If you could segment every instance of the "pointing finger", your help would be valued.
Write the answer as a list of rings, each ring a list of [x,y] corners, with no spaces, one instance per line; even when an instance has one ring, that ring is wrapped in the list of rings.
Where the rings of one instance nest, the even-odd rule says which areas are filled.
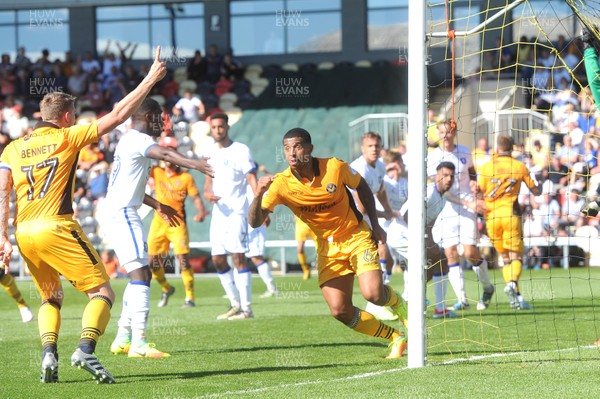
[[[160,45],[158,45],[156,51],[155,62],[160,62],[160,56],[161,50]]]

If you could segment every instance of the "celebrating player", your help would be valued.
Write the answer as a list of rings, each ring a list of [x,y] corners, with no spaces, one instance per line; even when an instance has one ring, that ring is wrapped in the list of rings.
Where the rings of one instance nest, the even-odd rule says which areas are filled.
[[[310,134],[302,128],[294,128],[286,133],[283,138],[284,152],[289,168],[273,177],[263,176],[259,180],[256,196],[250,207],[249,216],[250,226],[259,227],[278,204],[286,206],[309,226],[317,238],[318,273],[319,285],[333,317],[358,332],[390,341],[391,351],[388,358],[400,358],[407,346],[406,338],[402,332],[376,319],[373,315],[354,306],[352,300],[354,278],[357,274],[361,291],[365,299],[377,305],[391,307],[399,316],[402,322],[406,323],[406,309],[400,297],[389,287],[383,284],[376,243],[385,244],[386,235],[377,220],[373,194],[365,180],[346,163],[333,158],[316,158],[312,156],[313,147]],[[348,189],[355,189],[372,223],[372,231],[356,208]]]
[[[61,319],[60,311],[64,297],[60,277],[64,276],[76,289],[87,294],[90,300],[83,313],[82,322],[83,326],[79,344],[71,358],[71,363],[91,373],[98,382],[111,383],[115,381],[112,375],[104,368],[93,354],[99,337],[103,334],[110,319],[110,311],[115,297],[102,261],[77,221],[73,219],[72,198],[74,190],[74,175],[79,151],[126,121],[140,105],[155,84],[166,75],[166,64],[160,60],[160,47],[158,47],[154,61],[147,75],[137,87],[115,106],[111,112],[88,125],[75,126],[75,97],[61,92],[53,92],[45,95],[40,104],[42,120],[30,135],[8,144],[0,158],[0,255],[5,263],[9,264],[12,247],[8,240],[7,227],[9,215],[9,197],[13,184],[16,192],[18,209],[16,237],[20,252],[28,267],[42,299],[38,320],[42,349],[41,383],[58,382],[58,356],[57,345]]]
[[[194,169],[206,174],[214,173],[204,157],[199,160],[188,159],[170,147],[159,146],[154,139],[161,135],[163,123],[161,106],[154,100],[147,98],[132,116],[132,129],[122,136],[117,146],[106,199],[106,206],[110,213],[111,242],[120,263],[126,270],[130,279],[123,296],[123,306],[116,337],[111,346],[111,351],[116,354],[126,354],[130,357],[159,358],[170,355],[156,349],[155,345],[147,342],[146,331],[149,312],[149,303],[150,283],[152,275],[149,263],[147,242],[141,219],[137,210],[143,203],[151,207],[171,226],[180,225],[181,216],[178,211],[145,194],[145,188],[153,158],[184,167]]]

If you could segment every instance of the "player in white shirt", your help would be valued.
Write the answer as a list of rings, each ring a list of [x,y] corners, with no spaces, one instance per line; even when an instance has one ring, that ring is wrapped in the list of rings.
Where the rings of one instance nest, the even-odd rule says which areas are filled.
[[[379,134],[372,132],[367,132],[362,136],[361,143],[361,149],[362,155],[351,163],[350,167],[361,175],[367,183],[373,194],[375,199],[379,204],[377,211],[377,216],[386,220],[390,220],[394,215],[390,206],[384,184],[384,178],[386,175],[386,168],[382,161],[378,160],[382,147],[382,140]],[[386,308],[381,307],[368,302],[365,310],[369,312],[381,320],[396,320],[398,316]],[[384,244],[378,246],[381,267],[384,277],[384,284],[389,284],[389,277],[387,261],[391,259],[388,247]],[[357,192],[353,192],[353,197],[358,209],[363,215],[366,222],[371,226],[371,223],[359,198]]]
[[[427,243],[427,281],[432,280],[435,294],[435,309],[432,318],[452,318],[457,317],[452,311],[446,308],[445,301],[448,267],[447,261],[443,255],[442,250],[433,240],[431,231],[437,218],[446,205],[445,193],[450,189],[454,181],[455,165],[450,162],[440,162],[436,168],[436,174],[433,178],[433,182],[427,185],[426,225]],[[395,220],[393,233],[388,235],[387,243],[395,255],[407,259],[409,252],[409,230],[405,221],[408,211],[408,205],[405,201],[399,213],[400,217]]]
[[[395,151],[389,151],[384,157],[384,161],[386,168],[386,174],[384,178],[384,184],[391,210],[399,213],[402,207],[406,202],[408,198],[408,180],[405,176],[405,166],[403,162],[401,154]],[[389,238],[399,235],[398,229],[405,229],[404,222],[401,218],[396,217],[388,220],[383,219],[379,219],[380,224],[386,232]],[[408,292],[407,269],[406,265],[407,259],[402,257],[396,257],[397,260],[403,272],[404,282],[404,290],[402,296],[406,301],[408,297]],[[390,257],[391,261],[395,258]],[[389,273],[389,270],[385,272]]]
[[[152,274],[149,265],[147,242],[141,219],[136,210],[143,204],[153,207],[170,225],[178,225],[180,220],[176,210],[160,203],[144,193],[153,159],[161,160],[208,174],[214,173],[205,158],[194,160],[185,157],[172,148],[159,146],[154,139],[161,135],[163,123],[161,106],[154,100],[146,98],[132,116],[132,128],[122,137],[117,145],[105,203],[107,214],[111,215],[108,231],[111,244],[121,264],[126,270],[130,279],[123,296],[123,308],[119,322],[117,335],[111,346],[111,351],[116,354],[126,354],[130,357],[160,358],[170,355],[157,350],[153,344],[147,342],[146,334],[149,305],[150,283]]]
[[[230,308],[224,313],[218,316],[219,320],[234,320],[254,317],[251,306],[251,271],[246,262],[246,254],[248,250],[248,210],[247,185],[256,190],[255,164],[252,159],[249,148],[244,144],[231,140],[228,134],[229,128],[227,114],[217,113],[211,116],[210,124],[211,134],[215,141],[214,145],[208,150],[209,162],[215,171],[214,178],[206,177],[204,192],[205,199],[213,204],[210,232],[210,237],[212,261],[216,268],[222,285],[230,301]],[[230,267],[227,260],[228,255],[232,256],[235,272]]]
[[[481,256],[477,246],[477,214],[464,205],[474,200],[473,193],[477,192],[476,174],[470,149],[460,144],[455,144],[456,128],[449,122],[443,122],[438,125],[440,146],[429,153],[427,164],[427,176],[432,179],[436,174],[436,167],[442,162],[452,162],[455,166],[456,175],[453,186],[446,195],[448,200],[433,229],[434,240],[442,246],[448,259],[449,269],[448,277],[458,300],[454,306],[454,310],[463,310],[469,308],[462,267],[460,265],[460,256],[458,252],[458,245],[462,244],[464,250],[463,254],[472,267],[483,287],[483,294],[477,306],[478,311],[487,309],[483,296],[489,299],[493,294],[494,288],[489,279],[487,262]]]
[[[186,121],[191,124],[199,121],[201,116],[205,113],[205,109],[203,104],[199,98],[195,97],[190,89],[186,89],[184,92],[184,96],[178,100],[174,107],[181,110]]]
[[[256,268],[262,280],[268,289],[259,298],[266,298],[273,297],[278,295],[278,290],[273,279],[270,266],[266,261],[264,255],[265,255],[266,229],[270,223],[270,219],[268,216],[262,225],[256,228],[254,228],[248,225],[248,250],[245,257],[249,258]],[[254,199],[254,191],[249,183],[247,186],[247,193],[248,203],[251,203]],[[255,163],[255,168],[253,172],[256,176],[257,171]]]

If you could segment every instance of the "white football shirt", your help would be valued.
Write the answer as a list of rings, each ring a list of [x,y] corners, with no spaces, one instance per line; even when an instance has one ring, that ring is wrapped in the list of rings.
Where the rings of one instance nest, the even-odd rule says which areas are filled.
[[[129,207],[139,208],[143,204],[143,200],[145,195],[145,187],[149,177],[149,173],[153,159],[146,157],[146,154],[149,148],[157,144],[153,138],[147,134],[132,129],[122,136],[117,145],[106,198],[108,206],[114,210]]]
[[[211,159],[207,160],[214,170],[213,189],[214,194],[221,198],[215,205],[223,214],[227,215],[233,212],[238,213],[244,213],[248,211],[247,182],[246,175],[254,170],[255,164],[252,159],[249,148],[245,145],[236,141],[232,141],[231,145],[221,149],[216,142],[210,149],[206,155]]]
[[[429,178],[433,179],[437,173],[436,168],[442,162],[450,162],[454,164],[455,168],[455,177],[453,185],[449,191],[454,195],[460,198],[471,197],[470,179],[468,171],[470,167],[474,167],[471,151],[465,145],[456,145],[452,152],[448,152],[439,147],[434,150],[428,155],[427,168],[427,174]]]
[[[368,165],[363,155],[352,162],[350,165],[351,168],[359,173],[365,180],[369,186],[374,195],[379,191],[381,186],[384,180],[384,176],[386,176],[386,169],[384,164],[379,160],[377,160],[374,166]]]

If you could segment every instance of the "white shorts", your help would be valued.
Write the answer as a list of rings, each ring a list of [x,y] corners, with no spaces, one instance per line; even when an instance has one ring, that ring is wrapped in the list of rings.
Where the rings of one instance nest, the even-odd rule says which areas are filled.
[[[245,254],[248,252],[248,218],[246,213],[242,214],[233,213],[225,215],[215,206],[212,211],[212,215],[210,229],[210,233],[211,255],[222,255],[238,253]]]
[[[405,261],[406,262],[408,258],[408,249],[409,231],[405,222],[397,219],[393,219],[386,222],[383,227],[387,234],[387,244],[393,256],[397,258],[399,262]]]
[[[468,245],[477,245],[477,217],[476,213],[455,203],[447,202],[442,211],[436,220],[432,231],[434,242],[438,243],[443,248],[448,248],[459,244]]]
[[[259,227],[255,229],[249,226],[248,229],[248,252],[246,252],[246,257],[250,258],[253,257],[264,257],[265,250],[266,227],[264,224]]]
[[[122,208],[113,214],[109,230],[109,240],[120,263],[125,269],[129,273],[142,267],[149,265],[148,256],[148,248],[146,236],[141,219],[135,208]]]

